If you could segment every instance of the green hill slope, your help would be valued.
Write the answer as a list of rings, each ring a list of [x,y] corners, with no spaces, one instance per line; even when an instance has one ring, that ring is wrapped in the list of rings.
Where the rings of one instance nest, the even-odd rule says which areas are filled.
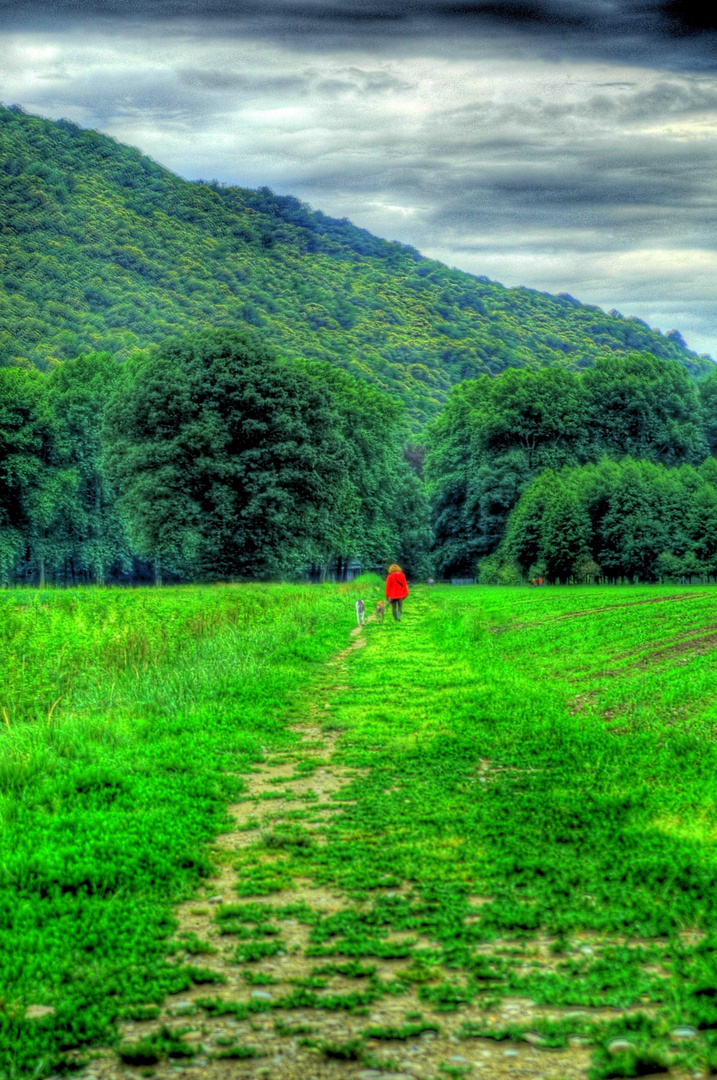
[[[435,414],[453,383],[482,372],[496,373],[510,366],[588,366],[602,352],[642,350],[680,361],[696,374],[712,368],[711,363],[689,351],[678,336],[664,337],[636,319],[613,316],[564,295],[556,297],[523,288],[510,289],[421,257],[414,249],[379,239],[345,220],[332,219],[291,198],[260,191],[184,181],[134,149],[66,121],[49,122],[16,109],[0,109],[0,365],[26,360],[41,367],[91,349],[105,349],[124,355],[176,332],[248,324],[284,355],[326,359],[402,398],[416,424]]]

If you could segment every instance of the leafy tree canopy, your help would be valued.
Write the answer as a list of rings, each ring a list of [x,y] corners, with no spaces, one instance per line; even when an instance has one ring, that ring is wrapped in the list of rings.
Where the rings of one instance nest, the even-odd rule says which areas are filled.
[[[670,466],[682,462],[698,464],[706,458],[711,420],[707,405],[717,406],[711,378],[706,381],[703,407],[697,385],[681,365],[646,354],[601,356],[592,368],[579,373],[549,368],[540,371],[510,370],[497,378],[468,381],[454,389],[443,412],[429,429],[426,471],[431,499],[438,566],[446,573],[473,569],[476,559],[496,550],[503,537],[506,520],[527,484],[543,470],[578,465],[607,456],[618,459],[627,455]],[[560,513],[571,513],[565,504]]]
[[[314,379],[293,364],[280,361],[249,341],[227,333],[202,335],[168,342],[152,355],[136,362],[109,406],[107,417],[107,468],[122,493],[121,503],[135,548],[173,572],[202,577],[271,576],[290,571],[313,558],[318,562],[330,544],[331,520],[344,498],[344,449],[333,421],[330,397]]]
[[[272,577],[299,573],[309,564],[325,565],[336,559],[358,558],[370,566],[410,549],[426,515],[419,485],[400,454],[401,412],[381,395],[334,369],[278,359],[250,338],[221,330],[169,341],[153,353],[130,360],[108,405],[104,430],[104,464],[120,495],[118,507],[134,551],[168,571],[186,578]]]
[[[587,577],[652,581],[665,577],[717,577],[717,463],[711,458],[697,469],[688,464],[673,468],[628,457],[619,462],[605,458],[595,464],[544,471],[527,486],[509,519],[504,541],[495,559],[499,563],[515,563],[524,574],[542,574],[550,581],[582,580]]]

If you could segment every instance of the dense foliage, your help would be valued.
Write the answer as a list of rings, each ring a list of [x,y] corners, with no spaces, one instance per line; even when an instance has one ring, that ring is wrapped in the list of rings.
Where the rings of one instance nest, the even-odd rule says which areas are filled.
[[[208,335],[166,343],[157,353],[128,365],[128,382],[111,401],[106,424],[107,466],[122,493],[120,504],[138,552],[187,577],[273,576],[300,571],[307,564],[326,566],[338,559],[356,558],[369,566],[409,555],[415,530],[424,527],[424,508],[418,481],[401,457],[401,410],[375,391],[334,370],[282,361],[233,334]]]
[[[349,559],[374,567],[398,559],[416,574],[425,571],[428,536],[426,505],[420,482],[401,452],[405,433],[402,408],[375,389],[327,365],[281,361],[249,339],[228,331],[170,340],[150,354],[137,354],[122,366],[106,353],[82,356],[58,366],[46,376],[32,370],[0,368],[0,579],[78,582],[168,574],[179,580],[300,575],[311,567],[341,571]]]
[[[130,366],[128,384],[112,401],[107,418],[107,464],[122,493],[121,503],[137,550],[185,577],[273,576],[311,561],[324,563],[332,548],[332,528],[342,511],[343,443],[333,419],[329,395],[307,374],[260,351],[249,349],[235,341],[209,338],[167,344],[158,355]]]
[[[582,369],[607,352],[645,351],[703,373],[710,364],[687,349],[677,331],[663,337],[638,320],[582,305],[566,294],[557,297],[522,288],[512,290],[423,258],[412,248],[380,240],[344,219],[334,220],[289,197],[219,185],[184,181],[133,149],[66,121],[52,122],[0,107],[0,364],[30,362],[43,368],[86,352],[107,351],[121,358],[171,335],[219,327],[252,326],[285,357],[328,361],[380,387],[404,402],[415,426],[437,413],[454,382],[484,373],[495,374],[510,367]]]
[[[717,375],[696,384],[681,365],[645,354],[600,357],[592,368],[578,374],[550,367],[536,372],[514,369],[494,379],[483,377],[456,386],[442,414],[429,430],[426,469],[432,499],[436,556],[439,567],[445,573],[474,570],[476,560],[493,552],[503,539],[507,518],[528,484],[545,469],[558,470],[600,460],[604,455],[617,460],[627,456],[670,467],[684,463],[699,465],[707,457],[714,442]]]
[[[717,380],[692,381],[690,374],[705,375],[713,365],[689,352],[677,331],[663,337],[636,320],[525,289],[511,289],[461,273],[264,188],[256,191],[182,180],[132,149],[97,133],[0,107],[0,579],[68,581],[268,576],[359,560],[365,567],[396,559],[426,573],[429,536],[421,482],[422,448],[402,457],[407,437],[399,402],[416,431],[446,403],[427,434],[426,478],[432,503],[435,565],[439,574],[468,573],[501,545],[509,513],[539,473],[624,456],[668,466],[699,463],[717,450]],[[228,343],[243,325],[255,337],[240,356]]]
[[[0,368],[0,579],[68,582],[143,579],[201,580],[296,575],[342,570],[350,560],[377,567],[397,558],[412,574],[427,574],[431,541],[419,451],[402,453],[406,432],[398,404],[328,364],[281,361],[249,339],[226,331],[170,340],[164,346],[120,364],[106,353],[79,356],[44,375],[30,369]],[[644,355],[602,358],[588,372],[510,370],[499,377],[467,381],[455,389],[440,419],[429,429],[426,474],[432,501],[435,562],[440,573],[475,572],[476,563],[500,548],[498,559],[483,567],[483,579],[512,580],[507,566],[541,569],[552,581],[591,576],[652,578],[693,573],[714,574],[711,550],[690,502],[694,486],[691,470],[675,473],[667,484],[665,467],[709,462],[702,474],[712,483],[717,373],[696,385],[681,365]],[[657,528],[641,555],[630,532],[636,498]],[[684,486],[687,502],[669,494],[675,516],[665,511],[666,485]],[[620,492],[638,470],[640,494],[626,500]],[[603,516],[606,522],[621,522],[605,540]]]
[[[13,581],[203,580],[341,574],[350,561],[376,568],[396,559],[413,574],[429,574],[432,558],[440,574],[475,573],[476,563],[501,550],[481,573],[511,580],[510,567],[540,567],[552,581],[591,575],[650,578],[715,571],[692,504],[694,470],[674,472],[676,466],[700,466],[709,485],[717,425],[717,373],[697,383],[680,364],[644,354],[603,357],[581,374],[554,368],[510,371],[461,383],[428,433],[425,472],[432,506],[433,552],[420,449],[408,447],[401,405],[328,363],[281,360],[254,340],[231,331],[180,337],[120,364],[108,354],[90,354],[67,361],[46,374],[16,367],[0,368],[0,580]],[[645,553],[630,532],[636,498],[657,526]],[[685,501],[670,493],[672,516],[663,505],[667,485],[685,486]],[[630,499],[620,493],[636,471],[641,478]]]
[[[717,461],[711,457],[698,470],[689,465],[673,468],[628,458],[618,463],[605,458],[600,463],[554,471],[548,468],[526,488],[508,521],[505,539],[493,564],[499,578],[512,561],[528,576],[544,575],[551,583],[598,578],[649,581],[667,578],[717,577]],[[492,568],[482,564],[482,581]]]

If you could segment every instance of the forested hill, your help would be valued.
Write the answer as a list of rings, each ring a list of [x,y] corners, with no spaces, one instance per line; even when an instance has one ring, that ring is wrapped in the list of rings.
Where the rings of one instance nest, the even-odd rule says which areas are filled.
[[[51,122],[0,106],[0,365],[29,361],[41,368],[89,350],[107,350],[121,356],[180,332],[248,324],[284,356],[327,359],[404,400],[415,423],[435,415],[453,383],[482,372],[497,373],[508,367],[587,367],[605,351],[643,351],[678,360],[696,374],[711,369],[713,364],[688,350],[679,335],[662,336],[638,320],[609,314],[564,295],[556,297],[523,288],[510,289],[421,257],[413,248],[378,239],[344,219],[332,219],[291,197],[181,179],[136,150],[66,121]]]

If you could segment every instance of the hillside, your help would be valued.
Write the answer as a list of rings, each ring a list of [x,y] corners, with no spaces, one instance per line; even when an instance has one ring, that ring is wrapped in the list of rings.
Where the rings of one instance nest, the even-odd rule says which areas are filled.
[[[122,356],[176,332],[248,324],[285,356],[326,359],[402,398],[415,424],[435,415],[453,383],[482,372],[497,373],[509,367],[556,365],[574,369],[590,366],[601,352],[640,350],[679,360],[696,375],[712,369],[712,363],[688,350],[679,335],[662,336],[637,319],[608,314],[564,295],[557,297],[524,288],[510,289],[424,258],[412,248],[378,239],[344,219],[332,219],[288,196],[181,179],[136,150],[67,121],[51,122],[0,106],[0,364],[30,362],[42,368],[88,350],[106,349]]]

